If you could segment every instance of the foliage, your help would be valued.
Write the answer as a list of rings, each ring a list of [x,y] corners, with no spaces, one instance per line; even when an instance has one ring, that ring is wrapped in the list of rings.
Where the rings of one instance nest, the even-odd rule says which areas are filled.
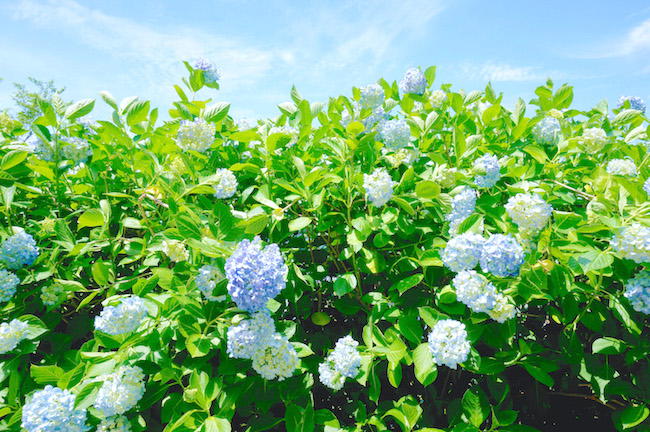
[[[20,123],[31,124],[35,119],[43,114],[39,104],[39,100],[46,100],[52,103],[57,103],[56,99],[61,99],[54,95],[60,95],[66,88],[58,89],[56,88],[53,80],[47,81],[41,81],[30,76],[28,80],[36,87],[36,91],[30,91],[26,85],[14,83],[16,90],[11,97],[19,108],[19,112],[14,116]]]
[[[506,108],[490,85],[483,91],[455,91],[447,84],[432,92],[435,68],[408,71],[417,85],[378,80],[384,98],[382,106],[360,109],[361,91],[323,103],[307,101],[294,87],[279,116],[246,129],[228,115],[229,104],[193,99],[206,82],[202,71],[187,64],[190,77],[183,80],[193,97],[179,86],[170,121],[158,123],[158,110],[134,96],[118,103],[107,91],[100,96],[114,110],[110,119],[91,123],[84,120],[96,102],[89,98],[72,104],[40,97],[29,130],[19,127],[2,130],[0,174],[2,241],[24,230],[35,238],[39,253],[34,263],[14,270],[21,282],[12,298],[2,305],[2,323],[18,319],[28,325],[16,347],[0,355],[0,430],[20,430],[24,406],[34,413],[33,395],[45,389],[76,399],[66,409],[93,428],[125,423],[123,417],[105,418],[98,406],[120,406],[132,430],[186,431],[277,430],[527,431],[562,422],[560,411],[586,425],[596,414],[618,430],[648,430],[650,383],[648,317],[632,305],[642,300],[645,278],[626,291],[626,284],[646,264],[650,204],[642,185],[650,173],[646,114],[623,105],[610,113],[605,99],[587,112],[571,108],[573,88],[546,82],[527,106],[520,98],[513,111]],[[386,121],[403,119],[411,130],[410,144],[387,150],[380,132]],[[247,311],[237,308],[230,293],[257,289],[257,274],[269,299]],[[638,177],[609,174],[604,167],[612,157],[634,162]],[[532,129],[548,115],[561,126],[536,142]],[[602,128],[607,142],[586,143],[581,133],[588,128]],[[233,173],[228,192],[215,197],[226,169]],[[138,379],[122,382],[122,370],[143,373],[144,397]],[[259,236],[272,258],[255,256]],[[383,173],[372,187],[364,183],[378,168]],[[39,140],[29,148],[21,141],[30,132]],[[366,196],[366,190],[381,190],[381,198]],[[176,142],[182,127],[183,151]],[[108,375],[116,387],[102,384]],[[128,403],[113,400],[130,394]]]

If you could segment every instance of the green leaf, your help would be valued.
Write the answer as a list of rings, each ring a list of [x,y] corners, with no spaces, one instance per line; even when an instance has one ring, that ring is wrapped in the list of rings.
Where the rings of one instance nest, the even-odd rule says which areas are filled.
[[[424,75],[427,82],[427,87],[430,87],[433,83],[435,79],[436,75],[436,66],[430,66],[425,70]]]
[[[625,109],[615,116],[611,123],[614,126],[620,126],[630,122],[641,114],[641,112],[637,110],[633,109]]]
[[[104,217],[102,213],[99,209],[89,209],[84,212],[79,218],[77,228],[78,231],[85,227],[93,227],[102,226],[104,223]]]
[[[600,354],[611,355],[620,354],[625,351],[627,346],[625,342],[611,337],[604,337],[595,340],[592,346],[592,350],[594,354]]]
[[[423,330],[421,322],[417,318],[416,316],[410,315],[404,315],[398,318],[398,323],[400,331],[405,338],[411,342],[415,344],[419,344],[421,342],[423,334]]]
[[[409,289],[417,285],[423,280],[424,276],[423,274],[414,274],[402,280],[391,286],[390,290],[397,289],[400,295],[401,295]]]
[[[595,271],[604,269],[609,267],[614,261],[614,257],[612,253],[607,251],[592,250],[576,256],[575,255],[576,260],[583,270],[586,273],[590,271]]]
[[[30,370],[30,374],[36,383],[43,385],[51,384],[56,385],[59,380],[64,374],[64,370],[57,366],[53,365],[49,366],[45,366],[31,365]]]
[[[150,101],[135,101],[131,103],[125,111],[127,118],[127,125],[131,126],[146,120],[149,111],[150,105]]]
[[[230,107],[230,103],[223,102],[219,102],[206,108],[203,113],[203,117],[206,121],[211,122],[217,122],[223,119],[227,116]]]
[[[529,154],[538,162],[545,165],[548,161],[548,157],[544,149],[538,146],[532,144],[527,146],[523,150]]]
[[[309,217],[299,217],[295,219],[294,219],[289,222],[289,230],[293,232],[294,231],[298,231],[310,225],[313,219]]]
[[[478,427],[486,420],[490,412],[490,405],[486,395],[479,386],[476,385],[466,391],[462,399],[462,412],[471,424]]]
[[[432,181],[422,181],[417,184],[415,188],[415,194],[421,198],[430,199],[436,198],[440,193],[441,189],[439,185]]]
[[[2,161],[0,167],[3,170],[8,170],[13,167],[21,163],[25,160],[29,153],[24,151],[18,150],[11,150],[3,156]]]
[[[523,363],[524,367],[529,374],[538,381],[544,384],[550,388],[554,386],[554,381],[552,377],[546,372],[539,367],[532,364],[527,363]]]
[[[116,111],[118,110],[118,106],[116,101],[110,92],[106,91],[100,91],[99,93],[103,100]]]
[[[291,404],[287,406],[285,414],[285,424],[287,432],[313,432],[314,428],[314,412],[312,404],[310,400],[307,407],[303,408],[295,404]]]
[[[633,319],[628,310],[620,301],[616,296],[610,295],[610,301],[609,306],[612,311],[619,321],[621,321],[631,333],[639,335],[641,334],[641,330],[635,320]]]
[[[649,416],[650,412],[647,406],[643,405],[639,405],[637,406],[632,406],[628,407],[621,413],[620,420],[623,429],[630,429],[638,425],[644,421]]]
[[[334,290],[334,294],[341,297],[351,292],[356,288],[357,284],[357,280],[355,276],[350,273],[342,275],[336,279],[333,285]]]
[[[231,432],[231,424],[227,419],[211,416],[206,419],[203,424],[202,432]]]
[[[433,383],[437,376],[437,367],[434,362],[430,351],[428,343],[421,343],[413,352],[413,360],[416,378],[423,386],[427,386]]]
[[[365,126],[361,123],[357,121],[353,121],[346,127],[346,131],[351,135],[355,136],[361,133],[365,130]]]
[[[66,110],[64,116],[66,119],[70,120],[81,117],[91,112],[94,106],[94,99],[83,99],[69,106]]]

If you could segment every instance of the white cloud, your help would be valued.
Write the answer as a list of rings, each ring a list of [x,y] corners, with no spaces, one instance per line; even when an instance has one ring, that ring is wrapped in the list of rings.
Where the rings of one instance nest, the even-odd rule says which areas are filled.
[[[505,63],[497,64],[493,62],[487,62],[480,65],[472,64],[464,64],[461,68],[462,76],[468,79],[473,79],[496,82],[529,81],[538,81],[545,80],[547,76],[551,75],[558,78],[563,77],[562,73],[549,71],[546,73],[539,72],[535,68],[530,66],[520,67],[515,67]]]
[[[572,54],[575,58],[596,59],[613,58],[631,56],[638,53],[650,51],[650,19],[647,19],[640,24],[634,27],[623,37],[619,37],[614,40],[601,44],[595,48],[585,50],[578,54]]]

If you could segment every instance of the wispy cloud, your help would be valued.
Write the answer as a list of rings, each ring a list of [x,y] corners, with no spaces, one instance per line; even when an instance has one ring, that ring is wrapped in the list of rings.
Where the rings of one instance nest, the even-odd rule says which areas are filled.
[[[468,79],[472,79],[496,82],[517,81],[538,81],[546,79],[547,76],[551,75],[555,77],[560,77],[564,74],[549,71],[545,73],[540,71],[532,66],[518,67],[503,63],[487,62],[479,65],[466,63],[461,68],[461,75]]]
[[[601,59],[623,57],[630,56],[641,53],[646,53],[650,52],[650,18],[646,20],[630,29],[625,36],[616,38],[613,40],[601,44],[597,47],[585,50],[573,57],[589,59]]]

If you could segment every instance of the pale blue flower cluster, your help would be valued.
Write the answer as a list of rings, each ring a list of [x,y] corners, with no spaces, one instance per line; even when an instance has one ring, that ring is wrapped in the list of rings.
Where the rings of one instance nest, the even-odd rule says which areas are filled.
[[[241,241],[233,254],[226,260],[225,271],[228,282],[227,290],[239,308],[252,313],[263,309],[269,300],[275,297],[286,285],[288,270],[277,244],[269,244],[262,250],[260,237],[256,237],[252,242],[247,239]]]
[[[216,129],[212,123],[208,123],[205,119],[198,117],[192,121],[186,120],[181,121],[176,140],[178,146],[185,151],[193,150],[202,153],[211,147],[214,142]]]
[[[456,369],[458,364],[466,361],[468,357],[471,347],[466,329],[464,324],[458,321],[450,319],[447,319],[436,322],[428,336],[428,345],[434,361],[438,365],[447,365],[449,368]]]
[[[5,240],[0,247],[0,262],[4,263],[8,269],[18,269],[26,265],[31,265],[39,255],[39,251],[36,245],[34,238],[23,230]]]
[[[368,132],[373,129],[373,126],[378,123],[377,128],[379,132],[384,121],[389,117],[381,105],[373,109],[366,117],[362,118],[360,117],[361,113],[361,108],[358,102],[353,103],[353,112],[351,115],[346,107],[341,114],[341,120],[340,122],[343,127],[347,127],[352,121],[358,121],[363,124],[366,132]]]
[[[477,313],[483,312],[487,313],[494,308],[496,301],[497,291],[494,285],[484,277],[473,270],[465,270],[457,274],[452,281],[453,285],[456,290],[457,299],[464,304]]]
[[[425,92],[427,84],[426,79],[423,72],[418,68],[411,68],[407,70],[407,71],[403,79],[399,82],[399,87],[402,93],[402,94],[413,93],[411,94],[423,95]]]
[[[484,242],[483,251],[480,260],[480,264],[483,272],[490,273],[502,277],[518,275],[520,266],[524,263],[524,251],[521,245],[509,234],[505,235],[501,234],[493,234]]]
[[[562,133],[560,124],[557,118],[551,117],[546,117],[533,127],[533,137],[539,144],[546,145],[553,145],[557,143]]]
[[[483,245],[486,241],[483,237],[477,234],[466,232],[452,238],[447,244],[441,256],[444,265],[454,272],[460,272],[464,270],[468,270],[473,268],[477,265],[482,254]]]
[[[8,323],[4,323],[0,324],[0,354],[4,354],[15,349],[21,341],[27,337],[28,325],[26,322],[16,319],[14,319]]]
[[[614,251],[618,253],[623,258],[631,259],[638,264],[648,262],[650,262],[650,228],[645,227],[637,223],[627,227],[613,237],[610,243]]]
[[[254,127],[250,120],[246,118],[241,118],[234,122],[239,131],[244,131],[252,129]]]
[[[613,159],[608,162],[606,169],[607,173],[611,175],[627,176],[636,177],[637,175],[637,168],[633,160],[629,158],[623,159]]]
[[[0,269],[0,302],[5,302],[10,300],[16,293],[17,287],[20,283],[20,279],[14,274],[4,269]]]
[[[119,335],[129,333],[136,330],[148,313],[143,299],[136,296],[132,296],[121,299],[119,306],[110,306],[106,307],[101,311],[100,315],[95,317],[95,328],[98,330],[110,335]]]
[[[115,372],[99,376],[97,380],[103,383],[99,390],[95,401],[94,406],[104,417],[110,417],[123,414],[135,406],[144,394],[145,390],[144,375],[142,369],[136,366],[120,366]]]
[[[276,378],[280,381],[292,376],[298,364],[298,356],[295,349],[288,339],[278,333],[274,333],[271,338],[267,339],[265,344],[257,349],[252,358],[252,366],[254,370],[267,380],[272,380]]]
[[[195,281],[195,285],[208,301],[219,301],[219,297],[212,294],[218,282],[224,279],[224,276],[217,265],[205,265],[199,269]]]
[[[474,212],[476,204],[477,196],[476,191],[470,187],[466,187],[452,199],[452,212],[445,218],[450,222],[449,235],[455,236],[457,233],[461,223]]]
[[[217,82],[220,78],[221,72],[212,61],[202,58],[200,58],[195,61],[194,66],[193,64],[194,69],[203,71],[204,79],[207,84],[213,84]]]
[[[646,314],[650,314],[650,271],[644,269],[633,278],[628,280],[625,286],[625,291],[624,295],[630,302],[633,308],[637,311]]]
[[[32,152],[36,154],[38,158],[44,161],[48,162],[53,160],[55,156],[55,152],[51,144],[43,140],[35,134],[30,134],[28,138],[24,141],[26,145]]]
[[[630,107],[631,109],[635,109],[645,113],[646,105],[642,99],[636,96],[626,96],[624,95],[619,98],[617,106],[620,109],[626,101],[629,101]]]
[[[432,92],[430,97],[429,100],[432,106],[432,108],[437,109],[442,107],[444,103],[447,99],[447,95],[445,91],[439,89]]]
[[[411,136],[411,131],[407,122],[403,119],[393,119],[383,123],[380,135],[380,137],[388,149],[395,151],[407,146],[410,142]]]
[[[384,168],[378,168],[371,174],[364,174],[364,189],[365,187],[367,197],[371,204],[376,207],[381,207],[387,203],[391,199],[393,192],[393,188],[397,183],[393,181],[391,177]]]
[[[252,314],[251,319],[243,320],[236,325],[228,328],[227,335],[227,351],[230,357],[237,358],[252,359],[257,349],[266,344],[266,341],[270,340],[276,331],[274,322],[268,313],[261,311]]]
[[[96,432],[130,432],[131,428],[130,424],[127,418],[123,415],[119,415],[103,419],[97,427]]]
[[[498,292],[495,298],[495,305],[488,313],[491,318],[492,319],[500,323],[504,323],[506,321],[515,317],[517,312],[512,298],[503,294]]]
[[[68,390],[62,390],[59,388],[48,385],[43,389],[35,392],[23,407],[22,412],[22,421],[21,426],[28,432],[84,432],[91,429],[86,423],[87,414],[85,409],[75,409],[75,395]]]
[[[511,218],[518,226],[519,230],[534,235],[547,225],[553,210],[552,206],[544,201],[539,195],[535,195],[519,193],[513,197],[510,197],[505,206],[506,211]]]
[[[218,180],[214,183],[215,192],[214,196],[219,199],[224,199],[229,198],[233,196],[237,190],[238,183],[236,178],[233,172],[225,168],[221,168],[216,171],[216,173]]]
[[[643,188],[645,192],[649,195],[650,195],[650,178],[648,178],[644,183]]]
[[[597,153],[604,147],[607,142],[607,137],[606,132],[601,128],[595,127],[593,128],[588,128],[584,129],[581,137],[581,141],[585,147],[585,149],[588,153],[593,154]]]
[[[346,378],[354,378],[358,375],[361,364],[361,357],[358,351],[358,342],[348,335],[339,339],[336,343],[334,351],[329,354],[323,363],[319,364],[319,380],[326,386],[336,391],[343,387]]]
[[[92,157],[92,148],[89,142],[77,137],[62,137],[61,140],[62,144],[61,148],[62,156],[66,159],[73,161],[76,165],[87,162],[88,158]]]
[[[475,178],[475,182],[478,187],[487,188],[493,187],[501,177],[499,170],[500,170],[500,165],[497,157],[490,154],[486,154],[474,161],[474,167],[485,171],[486,175],[480,175]]]
[[[374,83],[360,88],[361,97],[359,102],[362,108],[367,109],[373,110],[383,104],[385,97],[385,93],[383,88],[378,84]]]

